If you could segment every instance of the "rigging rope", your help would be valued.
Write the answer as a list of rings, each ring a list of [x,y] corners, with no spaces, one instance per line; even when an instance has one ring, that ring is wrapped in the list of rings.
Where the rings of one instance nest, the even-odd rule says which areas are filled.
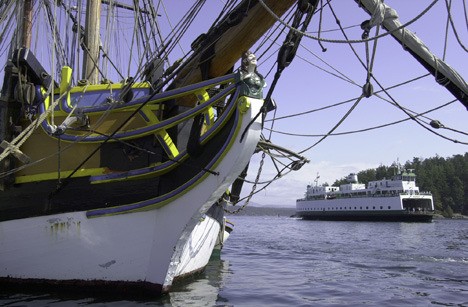
[[[300,116],[311,113],[323,110],[337,106],[348,103],[358,98],[352,98],[347,100],[323,107],[302,112],[291,114],[279,117],[276,117],[275,120],[280,120],[298,116]],[[410,83],[431,75],[428,73],[400,83],[399,83],[389,87],[387,87],[387,90],[393,89]],[[383,92],[382,90],[380,90],[373,93],[376,94]],[[272,121],[270,120],[265,120],[265,122]],[[380,98],[382,97],[378,96],[376,96]]]
[[[135,109],[133,113],[125,120],[103,141],[84,159],[82,161],[61,183],[59,183],[54,191],[50,193],[49,197],[52,197],[61,191],[68,183],[70,179],[87,161],[99,151],[101,147],[105,144],[121,129],[146,105],[150,102],[155,95],[178,73],[181,68],[181,67],[172,72],[170,76],[160,84],[158,86],[154,92],[143,102],[139,106],[139,107]]]
[[[69,92],[65,92],[56,100],[52,103],[46,111],[39,116],[16,137],[11,141],[9,146],[0,155],[0,161],[6,158],[15,148],[19,148],[40,125],[54,110],[61,100]]]
[[[262,173],[265,155],[265,152],[263,152],[259,167],[257,173],[255,181],[248,196],[238,200],[236,204],[245,199],[246,199],[245,203],[240,207],[234,211],[230,211],[226,209],[225,208],[225,212],[232,214],[236,214],[243,210],[249,203],[252,197],[256,194],[255,191],[257,186],[257,182],[259,181],[261,173]]]
[[[398,103],[396,101],[382,85],[374,78],[374,79],[387,96],[392,100],[393,104],[406,114],[409,118],[413,120],[419,125],[430,132],[444,139],[451,141],[455,143],[459,143],[461,144],[468,145],[468,143],[466,142],[462,142],[445,136],[429,128],[421,123],[419,119],[415,117],[411,114],[403,107]]]
[[[338,123],[328,134],[324,135],[324,138],[312,146],[312,147],[316,145],[323,140],[326,136],[331,135],[339,135],[337,134],[330,133],[341,123]],[[352,110],[353,109],[355,108],[359,101],[356,101],[353,107],[349,110],[347,115],[343,118],[342,117],[342,121],[347,117]],[[320,38],[320,32],[319,30],[318,40],[319,42],[324,41],[329,41]],[[406,120],[413,119],[414,115],[409,115],[409,118],[405,119]],[[367,39],[369,40],[362,40],[362,42],[364,42],[367,44],[371,39]],[[384,35],[378,36],[380,35],[378,35],[373,38],[372,39],[376,39],[376,38],[384,36]],[[171,40],[167,43],[170,44],[172,43],[175,48],[175,42],[174,44]],[[265,187],[260,190],[252,194],[252,195],[257,193],[265,188],[267,187]],[[258,182],[258,177],[255,184],[260,184],[260,182]],[[269,156],[273,158],[273,155],[269,153],[268,154]],[[270,184],[277,179],[273,179],[275,180],[270,181],[269,185]],[[264,4],[262,0],[258,0],[262,3],[262,6]],[[373,65],[369,65],[368,63],[367,67],[371,67]],[[369,70],[368,78],[370,75],[370,71],[372,70]],[[264,153],[265,156],[267,154],[265,150]],[[258,172],[257,177],[261,176],[260,175]],[[363,98],[361,97],[363,96],[359,97],[359,100]],[[249,202],[250,200],[251,194],[248,200]],[[304,36],[308,37],[310,36],[306,35]],[[438,1],[434,1],[433,3],[437,2]],[[406,24],[401,27],[408,25]],[[261,168],[259,171],[261,172]],[[415,117],[419,117],[419,114],[418,116]],[[271,48],[271,47],[272,46],[268,47]],[[265,51],[264,55],[266,53]],[[269,130],[272,131],[274,130]],[[271,131],[270,134],[271,136]],[[263,161],[263,156],[262,159]]]
[[[380,125],[372,127],[362,129],[329,134],[331,136],[338,136],[352,134],[365,132],[382,128],[401,123],[409,120],[412,118],[408,117],[403,119],[385,124]],[[423,117],[428,118],[424,116],[424,115],[443,108],[448,106],[452,104],[457,101],[457,98],[446,103],[421,113],[412,115],[414,117]],[[317,135],[309,134],[304,134],[284,132],[285,131],[272,130],[272,132],[285,135],[303,137],[319,137],[326,136],[323,134],[315,134]],[[456,131],[462,134],[467,134],[466,132]],[[444,127],[450,130],[455,131],[455,129]],[[350,102],[349,100],[345,103]],[[268,130],[267,128],[264,129]],[[425,123],[428,124],[430,123]]]
[[[262,188],[258,189],[254,192],[251,193],[247,196],[240,199],[239,199],[238,203],[243,201],[246,199],[250,199],[255,195],[264,190],[274,182],[279,179],[285,176],[294,170],[290,167],[290,166],[294,164],[296,162],[291,162],[290,164],[282,169],[281,172],[274,176],[274,178],[268,181]],[[234,213],[237,213],[243,209],[247,205],[243,205],[241,209],[235,211],[237,212]],[[258,185],[260,182],[255,181],[254,184]],[[287,169],[288,169],[288,171],[284,173],[282,172]],[[245,180],[244,180],[246,182],[250,182]],[[227,211],[229,212],[227,213],[233,213],[231,212]]]
[[[16,138],[21,138],[20,142],[15,141],[13,146],[20,147],[28,137],[32,134],[33,130],[39,127],[39,123],[43,121],[50,113],[53,107],[57,106],[59,102],[64,96],[67,92],[58,98],[55,102],[51,104],[51,108],[50,108],[39,117]],[[181,66],[171,71],[171,73],[166,76],[166,80],[160,84],[159,89],[154,90],[156,91],[139,107],[141,108],[161,89],[178,73],[183,66]],[[54,153],[49,156],[14,169],[4,173],[0,174],[0,178],[2,176],[14,173],[19,170],[26,168],[51,158],[55,156],[60,153]],[[63,185],[67,183],[66,181],[88,160],[93,156],[94,152],[93,152],[66,178],[64,180],[57,188],[56,192],[61,189]],[[109,107],[98,120],[94,126],[97,128],[110,113],[111,110],[115,108],[117,104],[111,104]],[[87,137],[88,133],[75,142],[69,145],[64,149],[59,152],[61,152],[67,149],[80,140]],[[0,161],[5,158],[4,155],[6,156],[9,150],[5,150],[0,156]],[[124,124],[134,116],[132,114],[124,123]],[[119,127],[114,131],[113,135],[121,128]],[[87,90],[85,85],[85,89],[83,92]],[[109,140],[108,138],[104,143]],[[138,112],[139,109],[134,112]],[[37,122],[37,124],[33,124]]]
[[[448,1],[449,0],[445,0],[447,11],[448,16],[448,20],[450,23],[454,34],[459,44],[465,52],[468,52],[468,50],[463,43],[462,43],[457,31],[453,22],[452,16],[451,13],[451,2],[450,0],[450,5]]]
[[[414,18],[408,22],[393,30],[377,36],[371,37],[366,39],[356,40],[339,40],[325,39],[321,37],[311,35],[305,32],[293,27],[289,25],[285,22],[279,17],[265,4],[264,0],[258,0],[261,5],[267,10],[270,15],[287,27],[291,30],[296,32],[306,37],[319,41],[333,43],[342,43],[347,44],[362,43],[384,37],[402,29],[413,23],[419,19],[429,11],[439,0],[435,0],[425,9],[418,15]]]
[[[363,66],[368,68],[367,79],[366,84],[363,88],[363,95],[369,98],[372,94],[372,86],[370,82],[370,78],[374,79],[378,83],[375,77],[372,73],[372,68],[375,55],[376,45],[377,47],[376,38],[382,37],[378,35],[378,25],[377,28],[377,33],[374,37],[375,41],[373,51],[372,60],[370,60],[367,52],[367,66],[362,62],[354,49],[351,44],[349,44],[354,53]],[[362,26],[366,30],[363,36],[364,40],[363,40],[366,44],[366,51],[368,42],[367,44],[366,36],[370,27],[380,24],[383,20],[384,11],[383,10],[383,6],[377,6],[375,12],[373,12],[372,19],[366,24]],[[347,37],[343,30],[339,21],[331,5],[329,5],[331,11],[335,17],[340,28],[347,41],[351,41]],[[313,145],[305,150],[306,151],[312,148],[325,139],[327,137],[326,134],[323,138]],[[393,101],[394,105],[398,106],[399,108],[403,108],[392,99],[390,95],[389,96]],[[440,135],[434,131],[425,127],[425,128],[434,133],[444,138],[444,136]],[[434,1],[431,6],[426,9],[426,11],[433,5],[434,5],[436,1]],[[456,140],[451,140],[457,143],[460,142]],[[381,86],[382,89],[385,93],[385,89]],[[336,129],[336,125],[332,130]],[[262,3],[264,1],[258,0]],[[337,125],[341,124],[339,122]],[[416,20],[417,18],[413,19]]]
[[[241,139],[242,140],[252,123],[261,115],[263,116],[262,120],[264,120],[267,110],[275,108],[271,98],[272,94],[281,75],[284,69],[290,65],[294,58],[303,36],[291,30],[287,35],[278,53],[277,62],[277,69],[274,78],[267,94],[264,100],[264,103],[258,114],[256,115],[246,127],[242,134]],[[317,6],[318,0],[312,0],[304,2],[299,2],[293,18],[293,26],[297,28],[302,24],[302,31],[306,30],[310,22],[314,12]]]
[[[299,151],[299,154],[301,154],[313,148],[327,138],[332,132],[338,128],[351,113],[356,107],[359,103],[364,97],[362,94],[355,102],[353,105],[347,112],[328,133],[321,138],[321,139],[311,146],[301,151]]]

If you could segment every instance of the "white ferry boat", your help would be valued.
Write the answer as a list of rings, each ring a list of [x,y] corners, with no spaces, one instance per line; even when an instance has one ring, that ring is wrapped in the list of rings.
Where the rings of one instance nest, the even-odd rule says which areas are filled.
[[[352,173],[347,178],[348,183],[339,186],[317,186],[317,180],[315,186],[308,185],[305,197],[296,201],[296,215],[305,219],[328,220],[349,220],[392,221],[431,221],[434,211],[433,199],[430,192],[421,192],[416,185],[416,176],[411,169],[398,173],[390,179],[386,179],[369,182],[366,189],[366,185],[358,182],[357,175]]]

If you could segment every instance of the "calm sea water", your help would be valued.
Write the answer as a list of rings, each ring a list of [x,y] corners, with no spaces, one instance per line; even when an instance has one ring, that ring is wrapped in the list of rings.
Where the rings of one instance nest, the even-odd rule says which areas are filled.
[[[172,293],[152,301],[125,301],[109,298],[72,297],[55,293],[4,293],[0,288],[0,305],[13,306],[69,306],[82,305],[105,306],[133,306],[137,305],[166,306],[360,306],[468,306],[468,220],[436,220],[431,223],[337,222],[307,221],[284,217],[254,216],[234,216],[229,219],[235,224],[235,228],[224,248],[220,259],[212,259],[204,273],[177,285]]]

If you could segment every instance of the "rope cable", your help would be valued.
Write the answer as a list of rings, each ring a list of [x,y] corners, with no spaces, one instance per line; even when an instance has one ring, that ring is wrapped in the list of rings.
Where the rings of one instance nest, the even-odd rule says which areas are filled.
[[[364,96],[362,94],[355,102],[353,105],[347,112],[335,125],[330,131],[319,140],[315,143],[309,147],[297,153],[302,154],[307,151],[315,147],[316,146],[328,137],[332,132],[338,128],[357,106]]]
[[[468,143],[449,138],[433,130],[422,124],[419,119],[415,117],[411,114],[394,99],[383,87],[374,77],[374,80],[382,89],[389,98],[393,101],[394,105],[406,114],[409,118],[413,120],[419,125],[430,132],[444,139],[451,141],[455,143],[459,143],[461,144],[468,145]]]
[[[376,126],[361,129],[329,134],[332,136],[338,136],[352,134],[365,132],[382,128],[401,123],[407,121],[411,119],[410,117],[406,117],[406,118],[396,121]],[[457,101],[457,98],[446,103],[421,113],[412,115],[414,117],[424,117],[424,115],[443,108],[448,106],[452,104]],[[315,134],[317,135],[309,134],[302,134],[285,132],[283,131],[273,130],[272,132],[285,135],[303,137],[321,137],[326,135],[324,134]],[[456,130],[454,129],[450,129],[451,131]],[[460,131],[460,133],[465,134],[465,133]]]
[[[465,52],[468,52],[468,50],[464,44],[462,42],[459,36],[453,21],[451,13],[451,0],[449,5],[448,0],[445,0],[447,11],[448,17],[448,21],[450,22],[452,30],[459,44]]]
[[[283,24],[291,30],[296,32],[306,37],[319,41],[333,43],[341,43],[348,44],[361,43],[377,39],[391,34],[404,28],[413,23],[419,19],[429,11],[439,0],[435,0],[425,9],[421,13],[411,20],[397,28],[391,31],[372,37],[366,39],[356,40],[339,40],[323,39],[325,38],[310,35],[307,33],[299,30],[291,26],[286,23],[279,17],[265,4],[264,0],[258,0],[259,2],[275,19]]]

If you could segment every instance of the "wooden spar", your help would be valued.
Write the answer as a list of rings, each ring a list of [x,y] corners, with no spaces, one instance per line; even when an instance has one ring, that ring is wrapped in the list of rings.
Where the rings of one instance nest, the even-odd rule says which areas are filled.
[[[100,0],[88,0],[87,5],[86,13],[85,36],[85,43],[86,49],[84,53],[83,74],[82,78],[88,80],[92,84],[97,84],[98,82],[99,73],[98,66],[99,62],[100,30],[100,24],[101,2]]]
[[[13,96],[13,89],[16,83],[11,76],[17,75],[17,71],[9,60],[4,68],[4,78],[0,96],[0,154],[3,153],[7,146],[8,142],[12,139],[13,131],[11,121],[12,117],[17,116],[18,106],[12,98]],[[24,47],[29,49],[31,45],[32,35],[33,4],[34,0],[25,0],[22,4],[22,10],[19,16],[18,25],[18,39],[15,43],[14,48]],[[15,162],[13,158],[7,158],[0,161],[0,174],[1,174],[14,168]],[[3,191],[9,187],[14,181],[12,179],[14,175],[0,177],[0,191]],[[11,59],[11,54],[7,57]],[[18,155],[20,152],[18,149]]]
[[[435,77],[437,82],[445,87],[468,109],[468,86],[464,79],[455,70],[433,54],[425,44],[412,32],[404,28],[398,30],[394,30],[402,26],[395,11],[387,5],[382,3],[385,9],[385,18],[382,25],[403,47]],[[371,15],[376,9],[379,2],[372,0],[355,0],[365,11]]]
[[[21,46],[30,49],[32,33],[31,35],[32,23],[33,0],[25,0],[23,6],[22,27],[21,42]]]
[[[224,32],[211,36],[211,31],[206,34],[210,40],[206,45],[213,45],[207,60],[201,60],[203,52],[199,52],[194,55],[180,73],[176,77],[171,87],[179,87],[195,83],[202,81],[201,63],[209,61],[207,72],[208,77],[212,78],[226,74],[241,57],[242,52],[250,49],[260,38],[277,20],[257,1],[249,0],[256,3],[251,4],[251,9],[241,12],[247,16],[237,16],[243,19],[237,25],[233,25]],[[293,0],[284,0],[280,1],[274,0],[264,0],[267,6],[278,16],[281,16],[297,1]],[[184,106],[194,106],[196,100],[178,100],[177,103]],[[201,47],[206,50],[210,47]]]
[[[153,15],[151,11],[145,10],[136,6],[137,5],[129,5],[112,0],[101,0],[101,3],[106,5],[124,9],[135,12],[136,11],[138,10],[138,12],[144,14],[148,14]]]

